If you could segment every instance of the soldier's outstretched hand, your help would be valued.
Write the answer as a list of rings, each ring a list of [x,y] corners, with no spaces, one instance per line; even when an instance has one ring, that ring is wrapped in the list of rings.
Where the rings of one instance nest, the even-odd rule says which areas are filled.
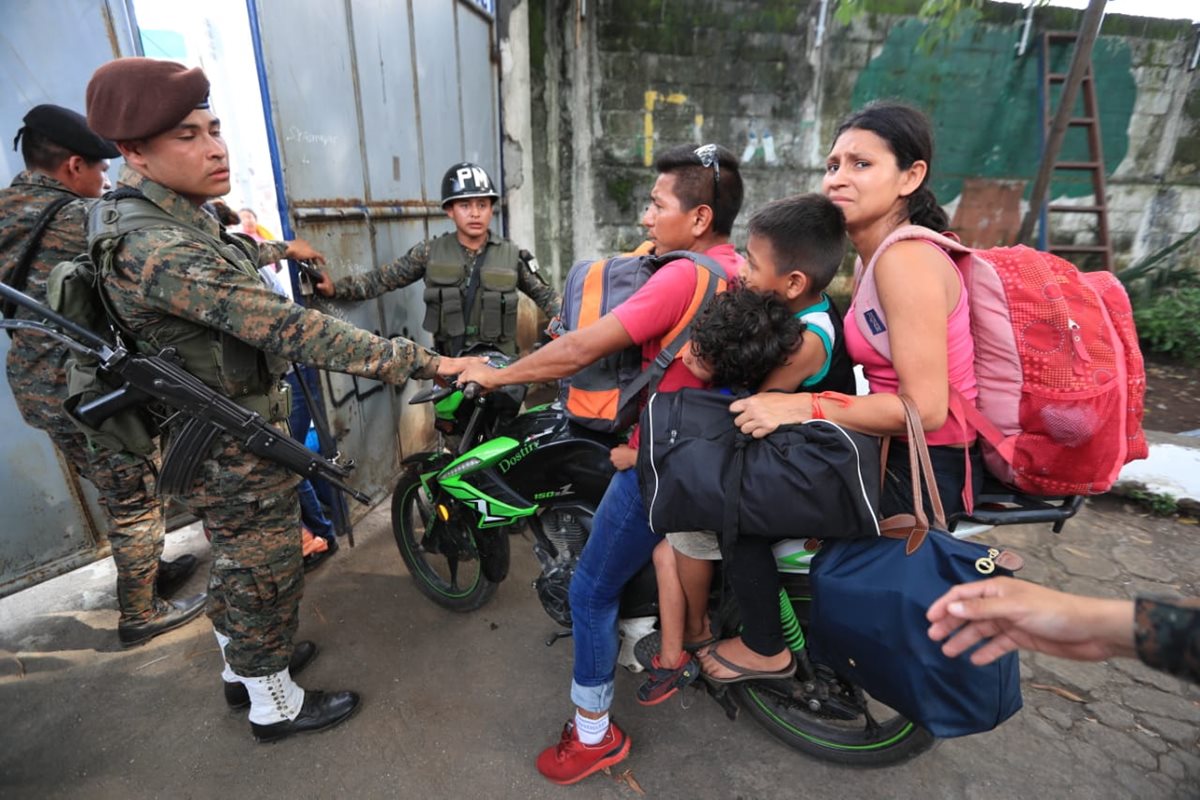
[[[315,249],[305,240],[301,238],[297,238],[287,243],[289,244],[284,257],[302,261],[311,261],[321,264],[325,264],[326,260],[323,254]]]
[[[1117,655],[1133,655],[1134,605],[1132,601],[1104,599],[1067,594],[1025,581],[1005,576],[955,586],[933,603],[926,615],[930,622],[929,637],[936,641],[946,640],[942,652],[953,658],[979,643],[985,642],[969,656],[973,664],[987,664],[1006,653],[1019,648],[1072,659],[1094,661]]]
[[[334,296],[335,292],[334,284],[328,273],[322,271],[318,271],[318,276],[314,283],[313,287],[318,293],[327,298]]]

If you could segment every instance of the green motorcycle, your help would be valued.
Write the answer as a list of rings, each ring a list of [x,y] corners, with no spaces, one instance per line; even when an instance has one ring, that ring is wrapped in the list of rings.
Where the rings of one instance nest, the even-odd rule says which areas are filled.
[[[392,499],[393,531],[399,551],[419,590],[438,605],[465,613],[484,607],[508,573],[511,531],[528,524],[541,572],[534,585],[545,612],[567,631],[551,636],[548,645],[570,632],[569,586],[574,567],[591,530],[593,517],[613,472],[608,453],[618,440],[574,425],[557,402],[520,411],[527,387],[513,385],[472,399],[456,388],[430,388],[415,395],[411,403],[434,403],[436,427],[449,446],[409,457]],[[800,666],[794,678],[716,686],[699,681],[733,720],[742,709],[786,745],[823,760],[859,766],[880,766],[905,761],[934,746],[936,738],[827,668],[809,660],[804,635],[811,598],[807,571],[814,553],[803,540],[787,540],[774,548],[783,586],[780,607],[787,642]],[[656,634],[651,634],[658,616],[657,585],[650,563],[623,590],[620,613],[623,644],[619,662],[635,671],[657,652]],[[997,524],[1051,520],[1057,526],[1079,506],[1066,511],[1024,505],[1018,496],[981,495],[973,529],[966,521],[955,535],[970,535]],[[722,637],[737,635],[740,619],[731,591],[721,592],[719,576],[710,600],[714,630]],[[507,357],[491,353],[492,366],[506,366]]]

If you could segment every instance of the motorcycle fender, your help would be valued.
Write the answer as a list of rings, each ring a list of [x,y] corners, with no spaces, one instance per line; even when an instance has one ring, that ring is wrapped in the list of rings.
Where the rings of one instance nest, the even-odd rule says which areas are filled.
[[[477,551],[479,555],[481,571],[488,580],[494,583],[502,582],[507,576],[509,569],[510,561],[509,526],[481,530],[477,529],[474,534]]]

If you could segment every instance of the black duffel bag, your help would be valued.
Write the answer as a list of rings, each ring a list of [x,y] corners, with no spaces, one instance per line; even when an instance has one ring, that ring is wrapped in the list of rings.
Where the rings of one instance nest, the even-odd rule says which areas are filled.
[[[639,480],[652,531],[661,534],[678,531],[709,530],[720,533],[722,553],[728,558],[737,535],[752,535],[770,539],[879,537],[880,445],[877,437],[851,431],[824,419],[782,426],[763,439],[754,439],[738,431],[728,406],[737,398],[720,392],[687,388],[675,392],[654,394],[642,413],[638,462]]]

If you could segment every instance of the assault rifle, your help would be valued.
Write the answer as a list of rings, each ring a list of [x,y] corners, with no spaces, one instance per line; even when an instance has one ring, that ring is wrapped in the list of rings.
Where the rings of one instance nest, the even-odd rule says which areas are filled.
[[[354,467],[353,461],[321,456],[264,421],[260,414],[245,409],[209,387],[179,365],[174,348],[166,348],[156,355],[145,355],[127,350],[117,337],[116,345],[0,281],[0,297],[23,307],[47,321],[5,318],[0,321],[0,328],[37,331],[53,338],[77,353],[94,359],[104,372],[123,381],[122,386],[75,409],[80,420],[93,427],[124,408],[158,402],[172,411],[168,425],[177,417],[185,418],[164,458],[159,480],[160,491],[165,494],[184,494],[192,483],[214,437],[221,431],[232,435],[249,451],[276,463],[304,477],[322,479],[367,505],[369,496],[348,486],[345,482]]]

